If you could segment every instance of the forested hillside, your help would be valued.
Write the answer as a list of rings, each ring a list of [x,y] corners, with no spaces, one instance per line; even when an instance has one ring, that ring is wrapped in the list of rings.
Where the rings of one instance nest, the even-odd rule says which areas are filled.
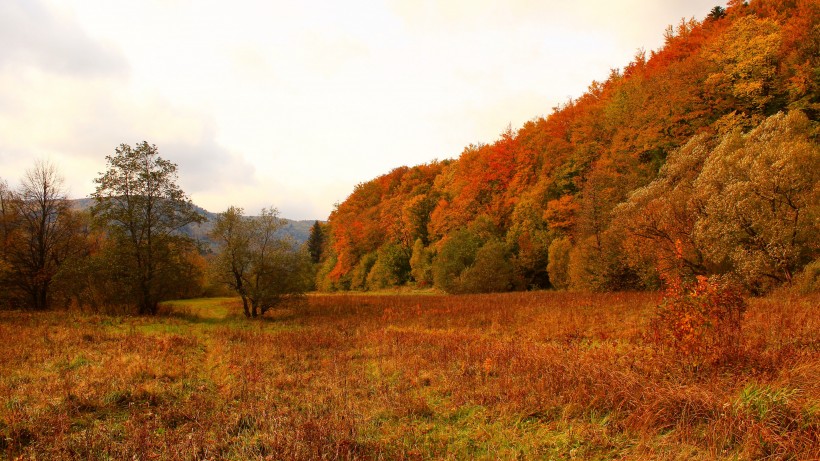
[[[690,275],[732,274],[755,293],[786,283],[810,283],[820,270],[818,237],[820,230],[820,153],[818,149],[820,6],[816,0],[777,1],[755,0],[748,3],[733,0],[726,9],[715,7],[702,21],[684,20],[665,31],[665,44],[660,50],[636,53],[633,61],[601,82],[593,82],[586,93],[555,108],[548,117],[534,119],[515,131],[508,129],[493,143],[467,146],[457,159],[398,169],[360,185],[333,212],[325,229],[329,236],[317,282],[322,290],[375,289],[398,285],[435,286],[454,293],[555,287],[600,290],[659,288],[668,272]]]

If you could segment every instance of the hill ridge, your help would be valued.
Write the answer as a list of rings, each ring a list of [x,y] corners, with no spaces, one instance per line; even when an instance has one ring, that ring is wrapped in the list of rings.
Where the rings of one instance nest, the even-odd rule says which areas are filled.
[[[213,226],[213,222],[218,214],[194,204],[195,209],[198,213],[206,218],[206,221],[200,224],[195,223],[186,225],[182,228],[182,232],[200,242],[206,243],[210,246],[216,245],[208,235]],[[296,220],[280,217],[284,221],[284,225],[279,231],[277,235],[281,237],[287,236],[293,238],[296,244],[301,245],[306,242],[310,234],[310,229],[316,220]],[[69,199],[69,201],[75,209],[85,210],[93,206],[94,198],[81,198],[79,199]]]

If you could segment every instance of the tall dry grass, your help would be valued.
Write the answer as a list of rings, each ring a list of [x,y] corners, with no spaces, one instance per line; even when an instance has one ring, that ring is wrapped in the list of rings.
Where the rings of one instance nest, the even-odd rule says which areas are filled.
[[[249,322],[231,318],[215,319],[189,308],[158,319],[93,316],[68,313],[0,312],[0,452],[8,459],[460,459],[468,458],[785,459],[820,458],[820,320],[817,297],[787,297],[752,300],[745,313],[739,346],[729,359],[694,362],[651,334],[650,322],[660,298],[652,294],[515,293],[500,295],[442,296],[310,296],[305,303],[276,310],[263,321]]]

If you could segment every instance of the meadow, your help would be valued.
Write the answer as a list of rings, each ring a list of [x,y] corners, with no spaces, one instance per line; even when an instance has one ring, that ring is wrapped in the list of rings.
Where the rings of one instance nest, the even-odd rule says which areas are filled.
[[[749,301],[737,350],[721,360],[698,361],[664,345],[649,325],[661,295],[649,293],[610,293],[531,292],[487,295],[310,295],[302,302],[273,310],[259,321],[244,320],[237,299],[223,298],[168,302],[157,317],[106,316],[88,313],[0,311],[0,456],[9,459],[764,459],[820,459],[820,296],[781,295]]]

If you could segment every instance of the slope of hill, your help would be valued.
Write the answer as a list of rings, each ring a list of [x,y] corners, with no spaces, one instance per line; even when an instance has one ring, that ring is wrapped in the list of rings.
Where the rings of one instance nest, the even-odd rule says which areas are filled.
[[[212,229],[216,214],[195,205],[196,211],[201,215],[205,217],[206,221],[200,224],[189,224],[182,229],[182,232],[198,241],[210,246],[213,242],[208,235]],[[299,245],[305,244],[310,234],[310,230],[315,221],[313,220],[293,220],[282,218],[284,222],[283,227],[279,230],[278,235],[282,237],[286,236],[291,238]],[[90,198],[74,199],[71,202],[75,208],[82,210],[90,208],[93,204],[93,199]]]
[[[500,291],[533,287],[569,287],[600,290],[655,288],[671,271],[688,275],[733,274],[755,292],[792,282],[808,264],[817,265],[820,207],[820,156],[818,150],[820,6],[815,0],[730,2],[728,9],[716,7],[703,21],[688,20],[666,30],[664,47],[651,53],[638,52],[633,61],[603,82],[593,82],[585,94],[558,107],[548,117],[533,119],[517,131],[507,130],[494,143],[466,147],[458,159],[398,169],[359,185],[329,216],[330,243],[318,281],[323,289],[374,289],[401,284],[434,285],[451,292]]]

